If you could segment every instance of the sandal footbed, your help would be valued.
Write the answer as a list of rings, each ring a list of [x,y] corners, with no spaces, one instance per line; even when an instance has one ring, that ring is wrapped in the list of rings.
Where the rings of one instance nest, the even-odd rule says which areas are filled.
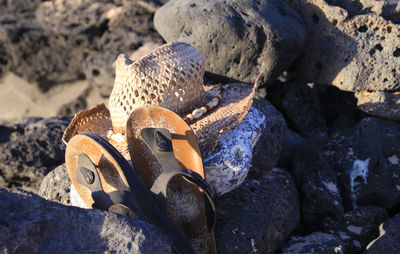
[[[127,122],[126,134],[130,155],[137,169],[138,173],[142,178],[146,186],[150,188],[162,171],[161,167],[152,153],[142,139],[140,135],[141,130],[145,128],[166,128],[171,132],[174,155],[178,162],[186,169],[190,169],[199,174],[204,178],[204,172],[200,150],[195,136],[190,128],[183,119],[173,112],[167,109],[157,106],[139,107],[133,111]],[[215,253],[215,243],[213,231],[208,230],[204,195],[199,187],[179,177],[174,177],[170,182],[167,189],[167,211],[172,220],[181,228],[199,253]]]

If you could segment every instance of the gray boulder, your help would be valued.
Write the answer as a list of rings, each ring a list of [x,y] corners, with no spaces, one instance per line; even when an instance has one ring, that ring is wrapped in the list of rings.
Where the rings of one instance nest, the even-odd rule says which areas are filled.
[[[217,221],[215,232],[218,253],[222,254],[227,253],[273,253],[281,247],[288,236],[298,224],[300,219],[299,204],[299,200],[296,188],[290,175],[286,170],[275,168],[259,179],[255,179],[247,178],[243,184],[236,189],[216,199],[215,201],[217,209]]]
[[[35,192],[38,190],[44,176],[57,166],[64,162],[65,145],[61,141],[62,134],[69,123],[70,119],[63,117],[56,117],[47,119],[37,118],[26,118],[18,122],[10,123],[0,123],[0,187],[16,187]]]
[[[264,76],[264,82],[271,82],[281,74],[284,70],[288,68],[301,52],[306,38],[306,32],[303,22],[299,16],[285,1],[273,0],[268,1],[226,0],[203,0],[199,1],[171,0],[159,9],[154,16],[154,23],[157,30],[166,41],[183,41],[192,44],[203,54],[205,59],[206,71],[210,72],[214,78],[226,77],[243,82],[252,83],[261,70]]]
[[[115,214],[97,210],[82,209],[75,207],[65,206],[45,200],[35,194],[16,189],[0,189],[0,249],[2,253],[84,253],[91,252],[102,253],[106,252],[119,253],[172,253],[170,242],[162,232],[154,226],[144,221],[131,219]]]
[[[380,206],[389,209],[393,207],[400,202],[400,194],[399,190],[400,182],[400,153],[400,127],[399,123],[375,118],[364,118],[361,122],[356,125],[351,132],[346,133],[336,132],[332,133],[325,148],[325,154],[337,173],[339,187],[342,197],[343,204],[346,210],[361,206]]]
[[[298,76],[308,81],[323,84],[332,84],[342,90],[355,92],[362,91],[394,91],[400,89],[400,58],[399,37],[400,33],[399,26],[373,13],[355,16],[350,18],[346,10],[337,6],[331,6],[323,0],[288,0],[302,16],[307,26],[308,38],[302,54],[298,60],[296,66]]]
[[[400,253],[400,214],[396,214],[393,218],[387,220],[379,226],[380,235],[366,247],[364,254],[371,254],[394,253]]]
[[[311,234],[303,237],[299,236],[293,236],[286,244],[281,253],[284,254],[318,254],[322,253],[327,254],[340,254],[345,253],[343,246],[343,241],[335,235],[321,232],[315,232]]]

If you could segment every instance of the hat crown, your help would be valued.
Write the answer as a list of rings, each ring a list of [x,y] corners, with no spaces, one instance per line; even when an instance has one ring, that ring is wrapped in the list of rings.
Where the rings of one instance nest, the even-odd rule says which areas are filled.
[[[205,96],[205,91],[203,85],[204,65],[204,61],[203,57],[199,51],[188,43],[178,42],[173,42],[164,45],[154,50],[148,55],[141,58],[136,61],[132,61],[125,54],[120,54],[116,62],[116,76],[109,103],[110,113],[114,130],[123,132],[127,120],[130,114],[136,107],[146,105],[160,105],[176,112],[177,114],[182,115],[187,113],[204,102]]]

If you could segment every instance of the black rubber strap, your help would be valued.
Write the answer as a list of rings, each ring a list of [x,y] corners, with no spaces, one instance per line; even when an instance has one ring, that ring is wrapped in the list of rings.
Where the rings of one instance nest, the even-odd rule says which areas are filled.
[[[141,135],[144,141],[157,159],[162,167],[163,171],[154,182],[150,190],[157,195],[161,201],[165,205],[167,194],[167,188],[170,181],[174,176],[181,175],[186,180],[191,183],[194,184],[202,189],[205,196],[207,218],[208,222],[208,229],[211,231],[215,224],[215,207],[213,201],[213,195],[209,186],[199,174],[190,170],[184,169],[176,159],[173,152],[171,133],[166,128],[146,128],[141,131]]]
[[[103,138],[96,134],[88,132],[80,133],[91,138],[98,143],[115,159],[122,171],[127,181],[130,191],[117,191],[109,193],[105,193],[102,187],[100,178],[95,166],[87,155],[84,154],[78,158],[78,182],[92,190],[92,196],[95,201],[95,207],[106,211],[112,204],[121,204],[129,208],[140,218],[146,220],[158,227],[168,236],[172,238],[174,250],[179,254],[195,254],[194,250],[187,238],[172,221],[161,207],[153,193],[148,190],[135,170],[115,148]],[[93,184],[89,184],[87,180],[92,180],[84,172],[88,173],[85,169],[93,172],[94,176]]]

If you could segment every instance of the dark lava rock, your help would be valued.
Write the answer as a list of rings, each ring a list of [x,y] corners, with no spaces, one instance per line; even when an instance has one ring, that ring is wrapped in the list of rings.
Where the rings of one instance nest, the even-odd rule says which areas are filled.
[[[310,143],[297,147],[293,160],[293,178],[300,192],[302,216],[305,227],[308,232],[316,230],[322,225],[322,221],[324,218],[331,217],[338,219],[343,218],[344,210],[341,197],[336,178],[336,173],[331,167],[321,148],[317,145]]]
[[[19,187],[27,190],[36,192],[38,189],[44,176],[53,169],[64,162],[65,145],[62,142],[61,138],[65,128],[69,125],[70,118],[60,117],[47,118],[49,119],[35,118],[25,118],[19,122],[11,123],[4,123],[0,124],[0,187]]]
[[[355,97],[355,93],[351,92],[343,91],[334,86],[330,85],[314,85],[313,89],[318,97],[320,102],[321,108],[321,112],[326,121],[328,127],[328,132],[332,132],[338,130],[344,131],[347,129],[352,127],[361,120],[367,115],[358,108],[357,103],[357,98]]]
[[[36,18],[32,15],[27,15],[23,17],[9,16],[0,17],[0,39],[9,55],[8,59],[9,69],[16,74],[31,82],[38,82],[41,89],[46,90],[54,83],[71,81],[83,78],[83,74],[80,66],[86,55],[81,39],[77,38],[70,38],[50,33],[45,32],[37,22]]]
[[[326,231],[333,232],[341,238],[344,242],[345,249],[350,253],[358,253],[364,250],[367,245],[370,242],[379,235],[378,227],[388,216],[386,209],[374,206],[366,206],[362,207],[359,207],[349,212],[347,212],[341,220],[336,220],[331,217],[324,218],[324,230]]]
[[[298,194],[296,188],[290,175],[287,171],[275,168],[261,178],[257,179],[247,178],[242,185],[230,192],[216,199],[217,215],[217,221],[215,232],[218,253],[274,253],[277,249],[281,248],[285,240],[290,233],[298,224],[300,219]]]
[[[4,0],[0,1],[0,16],[9,14],[16,15],[21,15],[34,12],[41,2],[45,1],[47,0]]]
[[[281,113],[270,103],[266,99],[255,98],[252,105],[262,112],[266,118],[266,124],[262,135],[257,143],[254,148],[253,152],[252,167],[249,171],[248,175],[251,177],[260,177],[264,175],[274,168],[278,161],[286,131],[286,124],[284,119]]]
[[[396,214],[393,218],[387,220],[379,226],[380,236],[368,245],[364,254],[369,254],[396,253],[400,253],[400,214]]]
[[[60,203],[66,205],[71,205],[70,193],[71,189],[71,181],[68,175],[65,164],[62,164],[51,171],[45,176],[39,188],[38,195],[48,200]]]
[[[154,23],[156,28],[166,41],[183,41],[192,44],[204,55],[207,70],[216,76],[222,76],[244,82],[253,83],[260,70],[263,72],[265,82],[271,82],[281,74],[284,70],[288,68],[301,52],[306,38],[306,32],[303,22],[299,16],[285,1],[275,0],[266,1],[246,0],[202,0],[198,1],[176,0],[171,0],[159,9],[154,16]]]
[[[279,159],[277,165],[278,167],[292,169],[293,167],[293,163],[294,155],[296,151],[300,146],[305,144],[308,142],[306,138],[303,137],[297,133],[288,128],[287,128],[285,132],[285,136],[283,141],[282,148]]]
[[[288,0],[303,18],[308,31],[306,43],[301,56],[296,62],[295,66],[298,76],[309,82],[314,82],[320,84],[332,84],[342,90],[355,92],[362,91],[398,91],[400,87],[400,74],[399,70],[400,64],[400,50],[399,46],[400,25],[388,21],[374,13],[370,13],[351,17],[346,10],[337,6],[332,6],[323,0]],[[367,1],[350,1],[355,3]]]
[[[100,0],[94,2],[90,0],[56,0],[54,1],[49,1],[42,3],[36,12],[36,16],[40,24],[44,30],[53,32],[59,34],[67,35],[74,34],[86,34],[89,36],[95,36],[103,33],[107,27],[108,19],[107,13],[118,7],[107,0]]]
[[[311,234],[304,237],[296,236],[292,237],[285,246],[282,250],[281,254],[322,254],[320,253],[329,254],[340,254],[344,253],[343,242],[341,239],[334,235],[321,232],[315,232]]]
[[[358,206],[380,206],[389,209],[397,205],[400,201],[400,123],[390,121],[370,117],[372,118],[365,118],[355,126],[352,133],[348,135],[338,132],[333,133],[330,137],[328,143],[325,148],[325,153],[338,175],[338,183],[345,209],[349,210]]]
[[[386,118],[392,120],[400,121],[400,103],[398,103],[400,100],[400,91],[392,92],[372,92],[364,91],[355,94],[358,100],[357,106],[358,105],[360,109],[366,112],[371,115],[379,117]]]
[[[99,91],[103,97],[109,97],[113,88],[115,75],[115,69],[114,62],[118,56],[118,52],[112,51],[105,51],[107,52],[102,52],[89,57],[84,61],[83,66],[86,78],[90,84],[90,85],[99,87]]]
[[[349,18],[358,15],[371,13],[375,13],[385,18],[386,19],[398,24],[400,20],[400,10],[398,1],[394,0],[364,0],[360,1],[346,0],[326,0],[330,5],[334,5],[339,6],[347,10],[349,14]]]
[[[65,206],[45,200],[37,195],[16,189],[0,189],[0,249],[2,253],[102,253],[106,252],[117,253],[172,253],[168,239],[154,226],[144,221],[129,219],[119,215],[102,211]]]
[[[286,119],[289,127],[304,136],[310,137],[321,133],[326,132],[327,128],[325,120],[322,115],[320,102],[315,91],[305,84],[294,82],[284,83],[276,82],[267,89],[267,99],[282,112]]]
[[[8,67],[9,57],[5,48],[4,44],[0,41],[0,80],[2,79],[4,75],[8,72]]]

